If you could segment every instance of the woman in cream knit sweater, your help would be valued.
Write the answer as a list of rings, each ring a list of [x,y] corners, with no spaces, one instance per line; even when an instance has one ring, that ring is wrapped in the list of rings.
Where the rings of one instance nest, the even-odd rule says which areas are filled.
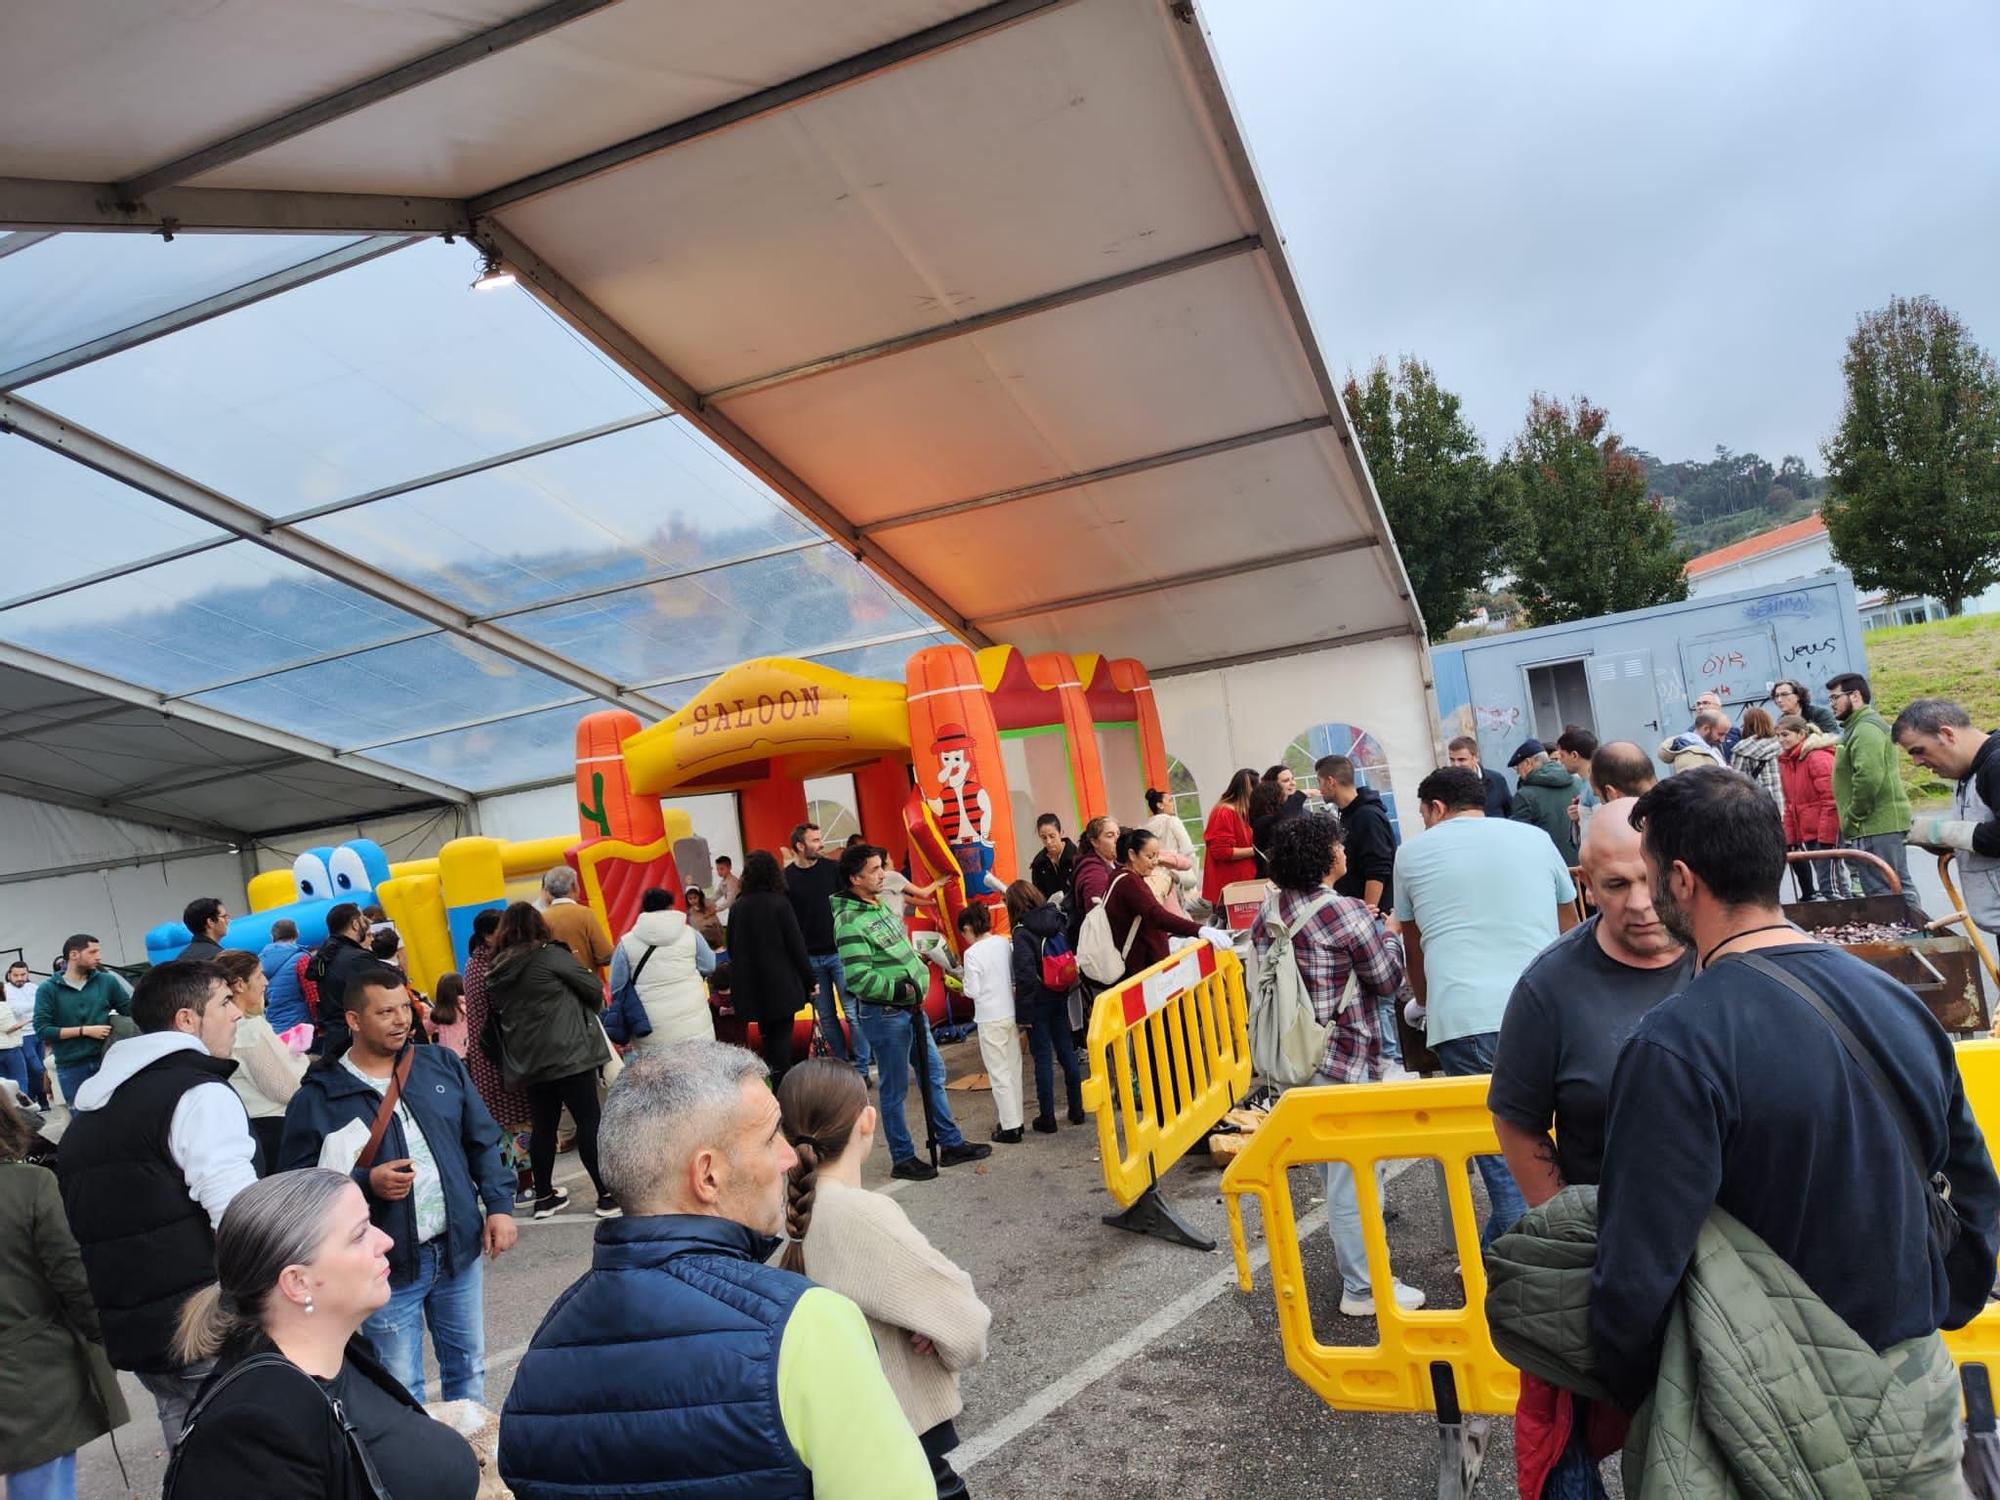
[[[929,1243],[894,1200],[861,1187],[862,1166],[876,1139],[877,1111],[869,1102],[866,1084],[850,1065],[814,1058],[791,1068],[778,1089],[784,1129],[799,1158],[788,1183],[788,1235],[782,1265],[858,1303],[868,1320],[886,1376],[931,1461],[940,1500],[957,1500],[969,1493],[945,1456],[959,1443],[952,1421],[962,1409],[957,1372],[984,1361],[991,1316],[968,1275]]]

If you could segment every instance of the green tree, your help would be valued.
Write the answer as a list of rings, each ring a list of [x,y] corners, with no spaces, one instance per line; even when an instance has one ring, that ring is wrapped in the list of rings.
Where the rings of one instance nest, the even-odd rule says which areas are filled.
[[[1514,477],[1520,494],[1518,519],[1505,555],[1515,577],[1514,590],[1535,625],[1579,620],[1686,598],[1688,589],[1682,570],[1688,554],[1676,545],[1673,520],[1660,500],[1650,495],[1645,466],[1608,427],[1608,413],[1579,396],[1573,408],[1536,392],[1523,427],[1504,460]]]
[[[1823,449],[1829,472],[1829,497],[1823,510],[1836,557],[1853,571],[1857,584],[1906,596],[1933,595],[1957,616],[1967,599],[2000,580],[2000,371],[1957,316],[1930,297],[1900,298],[1860,319],[1843,358],[1846,392],[1840,425]]]
[[[1462,415],[1460,397],[1439,385],[1427,363],[1405,355],[1392,372],[1386,361],[1377,360],[1362,382],[1350,377],[1342,394],[1432,640],[1441,641],[1468,614],[1471,594],[1497,572],[1510,517],[1507,485],[1488,462],[1476,433]]]

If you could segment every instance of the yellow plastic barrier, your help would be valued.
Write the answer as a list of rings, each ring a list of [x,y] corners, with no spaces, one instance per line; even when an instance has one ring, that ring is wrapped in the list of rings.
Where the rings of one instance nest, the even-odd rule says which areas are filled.
[[[1433,1410],[1433,1366],[1448,1365],[1463,1410],[1512,1414],[1519,1387],[1519,1373],[1494,1349],[1484,1318],[1485,1276],[1466,1165],[1473,1156],[1497,1154],[1499,1148],[1485,1101],[1489,1079],[1482,1076],[1289,1089],[1222,1178],[1240,1287],[1252,1289],[1242,1218],[1242,1198],[1248,1194],[1260,1201],[1287,1367],[1330,1406],[1343,1410],[1410,1412]],[[1376,1344],[1333,1347],[1320,1342],[1314,1330],[1287,1168],[1345,1161],[1354,1171],[1372,1286],[1382,1291],[1376,1298]],[[1375,1166],[1405,1157],[1442,1160],[1456,1247],[1464,1275],[1467,1307],[1405,1311],[1386,1292],[1392,1276]]]
[[[1496,1154],[1498,1144],[1485,1103],[1489,1080],[1484,1076],[1289,1090],[1222,1177],[1240,1288],[1253,1289],[1241,1211],[1245,1195],[1260,1203],[1287,1368],[1331,1407],[1342,1410],[1424,1412],[1436,1409],[1437,1366],[1448,1368],[1457,1401],[1467,1411],[1512,1414],[1518,1392],[1519,1374],[1494,1348],[1484,1317],[1486,1283],[1466,1165],[1472,1156]],[[1376,1289],[1377,1343],[1357,1347],[1321,1344],[1314,1329],[1287,1169],[1341,1161],[1354,1168],[1372,1288]],[[1405,1311],[1386,1293],[1392,1274],[1374,1165],[1407,1157],[1442,1160],[1467,1305],[1461,1309]],[[1978,1039],[1955,1049],[1967,1098],[1991,1148],[2000,1148],[2000,1041]],[[1968,1325],[1943,1336],[1955,1361],[2000,1368],[2000,1303],[1991,1305]]]
[[[1205,1137],[1250,1085],[1251,1067],[1242,961],[1236,954],[1203,941],[1097,995],[1086,1034],[1089,1074],[1083,1084],[1083,1105],[1095,1114],[1105,1186],[1125,1212],[1105,1217],[1105,1223],[1209,1251],[1215,1243],[1188,1226],[1157,1193],[1158,1176]]]

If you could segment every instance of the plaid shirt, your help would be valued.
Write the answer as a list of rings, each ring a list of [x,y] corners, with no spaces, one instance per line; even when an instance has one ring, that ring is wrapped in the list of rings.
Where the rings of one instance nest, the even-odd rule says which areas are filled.
[[[1382,1002],[1393,999],[1404,983],[1405,961],[1401,938],[1385,931],[1361,900],[1335,895],[1301,927],[1293,942],[1294,955],[1318,1023],[1334,1022],[1318,1072],[1334,1083],[1354,1083],[1380,1080],[1383,1070]],[[1279,889],[1266,899],[1253,927],[1253,942],[1260,965],[1271,943],[1266,923],[1275,902],[1277,919],[1289,926],[1318,895]],[[1358,994],[1345,1011],[1336,1011],[1351,974],[1357,981]]]

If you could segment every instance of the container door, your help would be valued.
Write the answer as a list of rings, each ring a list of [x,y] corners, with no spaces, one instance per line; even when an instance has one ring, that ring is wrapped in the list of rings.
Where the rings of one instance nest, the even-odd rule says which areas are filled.
[[[1590,690],[1595,712],[1597,736],[1604,742],[1627,740],[1638,744],[1650,755],[1664,733],[1650,650],[1630,650],[1596,656],[1590,659]]]

